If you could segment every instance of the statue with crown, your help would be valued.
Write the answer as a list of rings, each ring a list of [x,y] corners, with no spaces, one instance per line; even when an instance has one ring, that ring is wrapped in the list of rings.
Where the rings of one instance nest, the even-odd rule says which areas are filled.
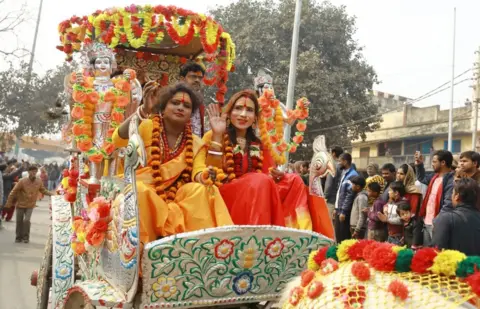
[[[84,153],[88,159],[88,168],[90,176],[87,182],[90,185],[99,185],[101,176],[111,176],[117,174],[118,154],[112,141],[112,135],[114,131],[138,106],[142,98],[142,89],[140,83],[136,78],[135,70],[127,69],[123,72],[115,72],[117,67],[115,55],[112,49],[102,43],[94,42],[88,44],[84,44],[80,56],[81,69],[67,76],[66,90],[71,96],[69,129],[73,137],[72,150]]]

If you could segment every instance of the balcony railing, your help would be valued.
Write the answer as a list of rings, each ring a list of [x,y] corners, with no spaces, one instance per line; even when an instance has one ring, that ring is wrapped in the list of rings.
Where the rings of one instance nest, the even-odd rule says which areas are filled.
[[[386,163],[390,163],[394,164],[397,168],[401,165],[406,163],[407,164],[414,162],[414,155],[391,155],[393,156],[370,157],[353,158],[353,162],[354,162],[358,170],[365,170],[369,163],[377,163],[380,167]],[[425,168],[427,171],[431,169],[431,155],[423,155]]]

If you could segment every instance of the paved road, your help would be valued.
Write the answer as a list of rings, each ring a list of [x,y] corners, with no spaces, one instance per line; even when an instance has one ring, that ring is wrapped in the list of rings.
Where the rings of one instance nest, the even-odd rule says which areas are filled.
[[[32,271],[39,268],[43,257],[46,240],[50,223],[47,196],[44,200],[39,202],[33,213],[32,218],[31,234],[30,243],[26,244],[22,243],[14,243],[15,235],[15,223],[13,219],[11,222],[3,222],[4,227],[0,232],[0,309],[35,309],[37,301],[36,296],[36,289],[30,285],[30,275]]]

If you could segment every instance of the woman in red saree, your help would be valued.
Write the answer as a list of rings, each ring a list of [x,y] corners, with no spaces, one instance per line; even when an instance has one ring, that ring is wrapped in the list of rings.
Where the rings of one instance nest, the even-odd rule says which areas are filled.
[[[205,133],[204,140],[209,148],[207,159],[207,165],[214,166],[223,170],[228,176],[224,185],[220,187],[220,192],[235,224],[258,225],[276,225],[308,230],[312,230],[312,222],[308,206],[308,195],[307,190],[300,176],[293,174],[286,174],[277,169],[271,155],[268,150],[264,150],[260,139],[256,136],[254,128],[259,116],[259,105],[255,92],[248,90],[235,93],[226,106],[221,116],[219,105],[210,104],[207,111],[212,131]]]

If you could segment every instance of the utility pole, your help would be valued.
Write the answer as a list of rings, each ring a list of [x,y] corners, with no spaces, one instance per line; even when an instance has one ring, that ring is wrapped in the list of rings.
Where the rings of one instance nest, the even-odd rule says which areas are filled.
[[[287,93],[287,99],[286,104],[287,110],[291,110],[293,107],[295,85],[296,83],[296,77],[297,57],[298,51],[299,33],[301,20],[302,0],[296,0],[295,14],[292,39],[291,56],[289,72],[288,86]],[[291,127],[287,124],[284,134],[284,138],[287,142],[290,138],[291,132]],[[285,155],[286,160],[286,164],[288,164],[289,156],[288,150]]]
[[[42,10],[43,4],[43,0],[40,0],[40,4],[38,14],[35,30],[33,41],[32,50],[31,50],[29,63],[26,80],[25,87],[25,91],[24,89],[23,95],[23,97],[25,93],[30,84],[33,69],[33,65],[34,59],[37,40]],[[18,156],[20,148],[20,142],[21,138],[20,136],[16,136],[16,142],[14,152],[16,157],[17,156]]]
[[[451,97],[449,113],[449,117],[448,138],[448,151],[452,152],[452,146],[453,124],[453,112],[454,94],[454,90],[455,68],[455,55],[456,33],[456,8],[454,8],[453,32],[453,47],[452,66],[452,70],[451,91]]]
[[[480,99],[480,46],[479,48],[476,52],[477,58],[477,60],[475,64],[475,69],[474,73],[475,77],[474,94],[474,98],[472,106],[473,109],[474,107],[474,121],[472,133],[472,145],[473,151],[477,151],[477,141],[478,119],[478,106]]]

